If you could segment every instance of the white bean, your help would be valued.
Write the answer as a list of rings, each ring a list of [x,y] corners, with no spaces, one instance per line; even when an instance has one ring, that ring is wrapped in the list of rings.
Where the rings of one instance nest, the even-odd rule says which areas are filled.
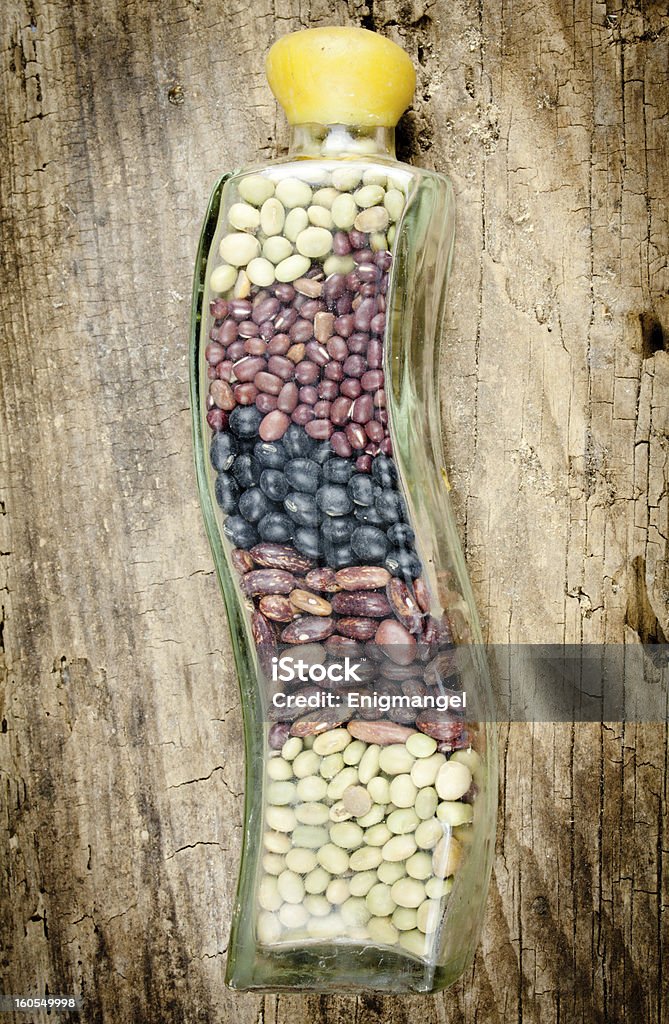
[[[375,185],[385,187],[387,183],[387,177],[386,173],[376,167],[369,167],[364,172],[362,176],[362,181],[364,185]]]
[[[405,860],[415,852],[417,847],[412,835],[408,834],[406,835],[395,835],[384,845],[381,852],[384,860],[391,861],[396,861]]]
[[[246,270],[250,281],[257,286],[265,288],[270,286],[275,281],[275,268],[271,261],[262,257],[257,257],[249,262]]]
[[[306,210],[302,208],[297,208],[292,210],[287,214],[284,225],[283,233],[286,239],[293,243],[296,241],[297,235],[308,226],[309,222]]]
[[[366,905],[371,914],[377,917],[382,917],[389,916],[394,912],[397,902],[393,899],[390,886],[382,883],[377,883],[370,889],[365,898]]]
[[[268,198],[274,194],[274,184],[269,178],[259,175],[249,175],[239,181],[237,188],[239,193],[247,202],[251,203],[255,206],[261,206]]]
[[[392,837],[392,833],[384,822],[380,822],[365,831],[364,836],[365,843],[370,846],[383,846]]]
[[[304,207],[308,206],[312,200],[312,189],[307,183],[295,178],[287,177],[277,183],[275,191],[276,198],[287,208]]]
[[[341,905],[340,912],[344,923],[351,927],[360,927],[365,925],[370,917],[370,913],[363,898],[351,896]]]
[[[372,940],[378,943],[386,945],[393,945],[398,941],[399,933],[388,917],[381,918],[377,917],[372,917],[367,924],[367,930]]]
[[[438,799],[436,791],[433,787],[426,787],[419,791],[415,801],[414,808],[416,813],[421,820],[429,819],[435,815],[438,803]]]
[[[235,268],[226,264],[222,264],[214,270],[210,276],[209,282],[211,291],[218,293],[223,293],[229,291],[233,286],[237,276],[237,272]]]
[[[310,915],[317,917],[325,917],[331,912],[331,906],[328,900],[320,894],[306,895],[304,902],[304,906]]]
[[[437,817],[443,823],[452,827],[455,827],[470,823],[473,819],[473,806],[457,801],[442,801],[437,808]]]
[[[386,807],[381,804],[374,804],[369,812],[365,815],[358,818],[358,824],[365,828],[370,827],[382,821],[386,814]]]
[[[287,853],[285,859],[286,867],[290,870],[298,874],[307,874],[316,868],[317,862],[315,853],[310,849],[295,847]]]
[[[342,193],[333,203],[331,209],[331,215],[335,226],[342,230],[350,230],[353,226],[358,210],[356,203],[353,197],[347,193]]]
[[[417,908],[425,900],[425,889],[423,884],[419,881],[410,877],[406,877],[397,881],[391,888],[391,894],[393,899],[397,905],[407,908]]]
[[[306,876],[304,884],[306,892],[310,894],[320,894],[325,892],[332,876],[323,867],[319,866],[314,869]]]
[[[305,778],[309,776],[313,776],[318,773],[321,759],[316,752],[312,750],[304,750],[296,756],[292,764],[293,772],[297,778]]]
[[[329,809],[325,804],[317,802],[303,802],[295,805],[294,810],[298,822],[308,825],[322,825],[329,820]],[[298,785],[298,797],[299,795],[299,783]]]
[[[437,741],[432,737],[420,732],[416,732],[407,738],[405,745],[412,755],[417,758],[421,758],[430,757],[437,750]]]
[[[308,910],[302,905],[297,905],[288,903],[284,903],[280,910],[278,915],[281,922],[286,928],[291,929],[303,928],[306,924],[309,918]]]
[[[282,930],[281,924],[278,918],[275,914],[264,911],[258,915],[257,930],[258,941],[262,944],[273,944],[280,938]]]
[[[349,868],[349,856],[345,850],[332,843],[325,843],[317,852],[316,856],[319,864],[327,871],[334,875],[341,875]],[[359,870],[356,866],[355,870]]]
[[[399,940],[400,944],[408,951],[418,956],[424,956],[426,952],[426,938],[419,930],[411,930],[413,931],[401,932]]]
[[[383,859],[381,849],[373,847],[362,847],[351,854],[349,865],[352,871],[365,871],[377,868]]]
[[[293,770],[290,763],[281,757],[277,757],[269,760],[267,767],[267,773],[270,779],[277,781],[289,780],[293,774]]]
[[[355,192],[353,197],[358,207],[363,208],[368,208],[383,203],[385,193],[384,188],[376,184],[364,185]]]
[[[437,818],[433,818],[422,821],[415,830],[415,839],[418,846],[422,849],[432,849],[444,835],[444,828]]]
[[[223,260],[232,266],[237,267],[244,266],[260,254],[260,243],[254,236],[241,232],[236,232],[224,236],[219,245],[219,252]]]
[[[279,893],[284,901],[293,904],[297,904],[302,902],[305,893],[303,881],[300,876],[293,871],[286,869],[278,877],[277,884]]]
[[[328,786],[327,795],[329,799],[334,800],[342,799],[345,792],[350,786],[355,786],[358,781],[358,768],[351,766],[342,769],[332,780]],[[341,758],[341,754],[336,756]]]
[[[297,822],[294,812],[291,808],[287,807],[268,806],[266,810],[266,822],[269,828],[273,829],[279,832],[292,832]]]
[[[367,746],[365,742],[361,740],[355,740],[346,746],[342,754],[344,762],[347,766],[357,766],[359,763],[367,748]]]
[[[267,792],[267,800],[269,804],[277,806],[284,806],[292,803],[295,798],[296,792],[296,788],[295,784],[289,781],[276,781],[268,783]]]
[[[368,893],[372,886],[377,883],[377,872],[371,871],[356,872],[349,881],[350,891],[353,896],[363,897]]]
[[[430,877],[432,873],[432,859],[430,855],[424,852],[417,852],[406,860],[406,872],[412,878],[419,880],[424,881]],[[287,855],[286,862],[290,866],[288,859],[290,855]]]
[[[441,918],[441,904],[439,900],[426,899],[419,907],[417,913],[417,926],[420,931],[426,934],[436,931]]]
[[[291,839],[286,835],[281,833],[270,831],[264,833],[264,844],[266,849],[270,852],[280,854],[286,854],[291,847]]]
[[[435,781],[435,787],[441,800],[450,801],[458,800],[469,790],[472,780],[472,774],[468,767],[460,762],[449,761],[440,768]]]
[[[281,754],[284,759],[288,761],[293,761],[303,748],[302,740],[298,737],[289,737],[285,742],[281,750]]]
[[[295,254],[279,262],[276,267],[276,279],[283,283],[289,283],[305,275],[309,269],[311,264],[309,259],[303,255]]]
[[[342,771],[344,766],[342,754],[338,752],[326,755],[322,760],[320,766],[320,773],[323,778],[328,780],[332,780]]]
[[[285,868],[286,864],[284,856],[272,853],[265,853],[262,858],[262,865],[265,872],[271,876],[278,876]]]
[[[337,189],[346,192],[353,190],[359,185],[362,179],[362,172],[354,166],[344,166],[333,169],[332,173],[332,185]]]
[[[277,879],[269,875],[265,875],[261,880],[258,889],[258,903],[265,911],[277,911],[283,902],[278,890]]]
[[[382,776],[376,776],[368,782],[368,791],[375,803],[385,804],[390,802],[390,788],[388,780]]]
[[[326,229],[332,229],[334,225],[330,209],[323,206],[313,205],[308,208],[307,212],[310,223],[315,226]]]
[[[392,922],[399,931],[408,931],[416,928],[417,924],[417,912],[415,908],[397,907],[392,916]]]
[[[405,203],[405,198],[402,192],[397,189],[389,189],[386,193],[384,199],[384,205],[392,221],[397,221],[400,217],[403,211]]]
[[[330,836],[331,840],[334,844],[347,850],[352,850],[358,848],[361,844],[363,840],[363,830],[354,822],[348,822],[333,823],[330,828]]]
[[[391,832],[397,835],[402,835],[413,832],[417,827],[419,823],[418,816],[413,808],[402,808],[391,812],[388,816],[386,822],[388,827]]]
[[[290,241],[281,235],[268,237],[264,242],[262,248],[262,255],[272,263],[276,265],[289,257],[293,254],[293,247]]]
[[[314,849],[318,849],[322,844],[327,842],[328,833],[326,828],[323,827],[300,824],[295,826],[292,836],[294,845]]]
[[[253,206],[247,203],[234,203],[230,208],[228,214],[228,223],[239,231],[253,231],[257,229],[260,223],[260,215],[258,210]]]
[[[266,236],[275,236],[280,234],[284,226],[285,220],[285,211],[281,202],[274,197],[267,199],[262,206],[259,216],[259,222],[262,230]]]
[[[406,875],[406,870],[404,862],[397,861],[393,862],[389,861],[383,861],[379,866],[377,870],[377,876],[379,881],[391,886],[395,882]]]
[[[339,905],[345,902],[350,896],[350,889],[348,880],[343,878],[334,878],[329,884],[326,891],[326,897],[332,905]]]

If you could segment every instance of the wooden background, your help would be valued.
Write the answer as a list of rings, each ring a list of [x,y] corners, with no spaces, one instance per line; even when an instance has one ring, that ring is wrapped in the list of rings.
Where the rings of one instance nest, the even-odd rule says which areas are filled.
[[[669,354],[667,5],[653,0],[433,0],[253,0],[4,0],[2,15],[2,386],[0,566],[4,666],[0,684],[0,976],[8,994],[82,993],[84,1022],[163,1022],[513,1024],[645,1024],[667,1020],[668,747],[663,725],[501,726],[501,816],[487,922],[475,969],[448,993],[428,998],[232,994],[221,983],[240,844],[242,765],[240,713],[224,616],[199,511],[192,464],[187,379],[187,330],[192,269],[202,213],[219,171],[283,153],[287,133],[263,77],[263,56],[277,33],[330,22],[372,27],[405,45],[419,69],[415,105],[400,126],[400,155],[452,174],[458,198],[457,253],[444,346],[445,458],[486,635],[493,641],[663,641],[667,633]]]

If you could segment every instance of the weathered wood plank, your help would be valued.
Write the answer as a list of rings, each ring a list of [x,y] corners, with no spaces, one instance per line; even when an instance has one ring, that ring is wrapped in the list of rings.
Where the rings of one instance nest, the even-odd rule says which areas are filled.
[[[486,929],[472,974],[435,999],[232,995],[221,985],[241,824],[242,761],[239,707],[224,616],[199,515],[190,453],[186,340],[192,259],[208,190],[221,170],[281,153],[287,136],[264,80],[261,58],[277,32],[328,22],[364,24],[403,42],[417,62],[420,88],[398,138],[403,157],[451,172],[458,196],[458,239],[443,364],[445,451],[467,555],[488,638],[494,641],[661,641],[667,633],[668,407],[667,14],[659,2],[514,4],[375,1],[272,5],[172,0],[146,6],[118,0],[12,0],[3,19],[2,181],[3,315],[0,549],[3,666],[0,687],[2,810],[0,945],[4,991],[82,991],[90,1021],[314,1021],[539,1022],[661,1021],[666,1016],[667,736],[663,726],[501,726],[502,811]]]

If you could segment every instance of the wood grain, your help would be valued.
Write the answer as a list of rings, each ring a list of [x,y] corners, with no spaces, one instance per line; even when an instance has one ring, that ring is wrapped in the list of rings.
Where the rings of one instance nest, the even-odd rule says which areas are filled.
[[[247,4],[210,0],[76,0],[8,0],[2,21],[2,392],[0,543],[2,674],[0,678],[0,974],[7,993],[82,993],[85,1022],[287,1022],[597,1024],[667,1020],[667,732],[662,725],[501,726],[501,808],[496,861],[483,942],[470,976],[438,998],[244,996],[225,991],[222,976],[240,844],[242,755],[239,703],[224,615],[199,514],[191,453],[187,379],[188,304],[196,243],[209,189],[222,170],[282,153],[287,133],[263,78],[263,55],[277,33],[332,21],[372,27],[407,46],[420,73],[415,105],[400,125],[401,156],[451,173],[458,193],[458,237],[444,352],[445,451],[467,556],[488,638],[494,641],[663,641],[668,632],[668,526],[669,326],[667,6],[654,0],[495,3],[491,0],[345,0]]]

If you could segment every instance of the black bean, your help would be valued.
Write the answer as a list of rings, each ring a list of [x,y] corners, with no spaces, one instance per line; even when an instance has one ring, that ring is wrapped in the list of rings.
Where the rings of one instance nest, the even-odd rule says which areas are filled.
[[[412,580],[421,575],[422,569],[422,565],[416,554],[405,548],[391,550],[385,559],[384,564],[386,569],[393,575],[408,581]]]
[[[240,493],[240,489],[236,481],[230,473],[223,471],[218,473],[215,483],[215,494],[216,500],[221,509],[228,514],[232,514],[237,512]]]
[[[299,525],[312,527],[318,524],[320,518],[316,503],[316,498],[312,495],[299,492],[291,492],[284,501],[284,508],[292,520]]]
[[[248,522],[253,523],[257,522],[272,509],[271,504],[266,496],[259,487],[254,487],[244,492],[239,499],[239,510],[241,514]]]
[[[345,484],[348,482],[355,470],[354,463],[344,458],[333,457],[326,462],[323,468],[323,476],[325,481],[333,483]]]
[[[317,444],[307,435],[302,427],[296,424],[291,424],[286,431],[282,439],[283,444],[288,457],[293,458],[308,457]]]
[[[399,492],[391,490],[386,490],[375,498],[375,508],[384,521],[388,523],[396,523],[402,521],[406,515],[406,509],[404,501]]]
[[[261,474],[259,480],[259,485],[262,491],[271,501],[282,502],[286,497],[290,491],[290,487],[282,470],[276,469],[264,469]]]
[[[387,527],[387,523],[378,512],[374,506],[364,506],[356,505],[353,512],[355,519],[362,523],[375,526],[383,527]]]
[[[350,516],[340,516],[334,517],[326,516],[323,521],[321,527],[321,531],[322,535],[326,540],[337,543],[348,542],[354,529],[358,525],[355,519]]]
[[[294,528],[294,524],[288,515],[283,512],[272,511],[267,514],[258,522],[257,527],[258,533],[262,541],[282,544],[288,542],[292,539]]]
[[[345,568],[354,565],[358,559],[347,542],[337,544],[329,541],[325,541],[324,548],[325,558],[328,565],[335,569]]]
[[[353,503],[350,498],[345,487],[337,484],[325,484],[318,489],[316,496],[316,502],[319,509],[328,515],[333,516],[339,516],[349,514],[353,507]]]
[[[394,523],[387,531],[386,535],[390,543],[394,546],[400,547],[409,546],[413,544],[415,537],[413,529],[408,525],[404,523]]]
[[[235,437],[228,432],[219,432],[213,436],[210,447],[210,458],[212,466],[218,471],[224,471],[230,468],[237,453],[238,447]]]
[[[245,489],[255,486],[260,479],[261,467],[257,460],[249,453],[238,455],[233,464],[232,469],[233,475],[239,486]]]
[[[289,484],[290,488],[304,493],[315,494],[319,486],[322,473],[320,466],[313,460],[305,458],[297,458],[286,462],[283,471]]]
[[[229,424],[231,430],[237,435],[241,437],[252,437],[258,434],[258,429],[263,418],[263,414],[258,411],[253,404],[246,406],[238,406],[230,413]]]
[[[372,462],[371,473],[376,482],[385,488],[393,487],[397,480],[397,470],[392,459],[384,455],[378,455]]]
[[[314,449],[310,454],[310,458],[322,466],[330,459],[332,453],[329,441],[323,441],[318,443]]]
[[[230,540],[234,546],[246,549],[253,547],[259,540],[259,536],[256,529],[241,516],[237,515],[231,515],[226,520],[223,528],[226,535]]]
[[[300,526],[295,531],[293,537],[293,543],[296,549],[302,554],[311,559],[317,559],[322,555],[323,551],[322,543],[318,529],[304,526]]]
[[[347,490],[354,503],[361,506],[371,506],[374,502],[375,497],[374,492],[374,486],[372,480],[368,474],[354,474],[348,482]]]
[[[377,527],[369,525],[358,526],[351,536],[350,543],[352,549],[359,558],[366,564],[378,564],[383,562],[388,550],[388,543],[385,533]]]
[[[253,451],[255,457],[262,467],[267,468],[281,468],[284,464],[286,460],[286,454],[282,442],[264,442],[260,441],[255,444]]]

